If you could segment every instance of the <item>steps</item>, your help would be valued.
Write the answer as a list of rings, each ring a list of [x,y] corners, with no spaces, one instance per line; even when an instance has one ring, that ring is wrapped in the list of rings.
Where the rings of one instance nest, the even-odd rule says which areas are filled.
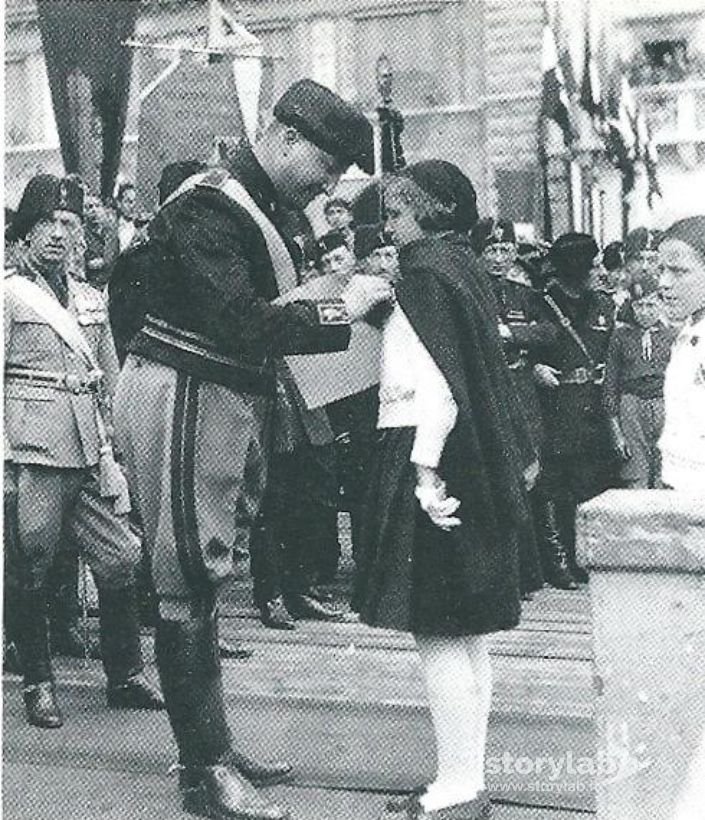
[[[224,634],[255,649],[255,657],[247,662],[228,661],[223,664],[225,689],[231,725],[238,742],[259,755],[285,754],[296,766],[298,785],[347,792],[400,790],[432,778],[435,762],[432,736],[418,660],[410,636],[349,624],[301,623],[293,634],[270,631],[232,606],[222,622]],[[548,774],[548,757],[569,767],[582,758],[592,758],[595,744],[588,594],[545,591],[527,606],[520,629],[492,637],[495,688],[488,749],[488,786],[502,803],[586,812],[594,810],[593,778],[568,771],[555,778]],[[6,760],[13,764],[61,765],[68,757],[78,769],[106,769],[119,772],[163,774],[176,756],[164,714],[106,712],[103,706],[101,665],[62,660],[56,670],[68,725],[59,732],[38,732],[23,725],[18,681],[6,681],[5,720]],[[71,749],[66,749],[66,731],[72,731]],[[524,758],[516,768],[510,755]]]

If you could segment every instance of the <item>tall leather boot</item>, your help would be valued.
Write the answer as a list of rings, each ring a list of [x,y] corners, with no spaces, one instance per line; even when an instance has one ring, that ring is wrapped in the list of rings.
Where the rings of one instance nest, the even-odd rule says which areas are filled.
[[[589,577],[585,569],[577,563],[576,550],[576,521],[577,503],[572,499],[566,499],[565,503],[561,504],[558,510],[558,520],[563,532],[565,533],[564,541],[566,550],[567,562],[571,574],[578,583],[583,584],[588,583]]]
[[[157,688],[145,678],[140,638],[139,608],[135,585],[120,589],[99,589],[99,611],[102,658],[107,680],[107,703],[110,708],[156,710],[164,708],[164,703]]]
[[[46,592],[42,590],[20,590],[17,601],[20,614],[18,630],[15,638],[24,674],[24,686],[23,695],[28,723],[41,728],[60,728],[64,723],[56,700],[53,675],[50,656],[48,634]]]
[[[244,775],[244,770],[249,769],[251,778],[259,770],[260,775],[290,772],[288,766],[275,766],[268,769],[232,751],[230,731],[226,722],[215,617],[210,613],[182,621],[158,620],[155,643],[156,657],[170,723],[179,751],[180,773],[179,784],[185,810],[191,813],[220,820],[285,820],[287,813],[260,797],[250,781]],[[270,776],[268,783],[278,782]]]
[[[554,499],[545,496],[537,499],[534,509],[536,521],[539,531],[540,554],[544,577],[547,583],[555,588],[567,590],[575,590],[579,587],[569,568],[566,549],[561,538],[556,504]]]
[[[81,607],[78,596],[79,578],[79,570],[78,555],[75,550],[64,547],[56,555],[50,576],[50,592],[49,615],[52,653],[70,657],[100,659],[101,655],[99,641],[84,635],[81,625]]]

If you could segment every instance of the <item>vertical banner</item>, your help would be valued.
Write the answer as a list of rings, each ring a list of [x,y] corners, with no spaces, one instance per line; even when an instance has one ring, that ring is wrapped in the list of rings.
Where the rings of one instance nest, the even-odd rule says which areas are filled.
[[[132,37],[140,4],[139,0],[37,0],[39,24],[64,166],[68,173],[78,173],[91,188],[106,198],[111,196],[119,164],[126,116],[132,60],[132,51],[121,44]]]
[[[224,59],[210,61],[203,55],[196,55],[185,52],[173,57],[173,63],[163,62],[164,70],[148,85],[140,83],[143,90],[140,100],[138,152],[137,163],[137,197],[145,209],[152,210],[157,206],[157,184],[163,167],[172,162],[197,159],[206,162],[210,160],[219,140],[232,141],[245,137],[245,130],[240,108],[232,63]]]

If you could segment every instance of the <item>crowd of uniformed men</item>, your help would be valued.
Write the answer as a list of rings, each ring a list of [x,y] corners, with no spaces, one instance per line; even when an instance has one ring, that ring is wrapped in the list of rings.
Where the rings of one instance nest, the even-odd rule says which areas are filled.
[[[332,599],[340,555],[338,511],[349,511],[355,557],[367,466],[375,443],[377,402],[374,388],[313,411],[306,407],[288,369],[270,355],[344,350],[351,322],[363,315],[379,325],[384,319],[383,303],[400,276],[396,251],[381,212],[372,217],[344,199],[328,199],[324,212],[330,230],[318,238],[296,212],[324,190],[330,191],[351,161],[370,171],[369,126],[356,109],[306,80],[290,89],[275,107],[275,122],[259,142],[230,156],[227,172],[187,160],[165,167],[159,185],[160,209],[151,220],[137,212],[134,187],[122,184],[112,210],[84,190],[79,179],[38,175],[29,182],[16,212],[6,212],[5,339],[5,643],[18,651],[28,721],[40,727],[59,727],[63,720],[54,692],[51,651],[102,656],[108,683],[108,705],[119,708],[164,708],[161,693],[143,674],[139,617],[157,619],[156,649],[162,686],[182,765],[181,786],[187,808],[236,817],[281,817],[279,810],[241,789],[246,778],[258,785],[287,778],[287,764],[263,765],[233,751],[224,722],[218,665],[214,586],[232,570],[233,544],[249,545],[255,602],[265,626],[293,630],[297,619],[342,620],[349,617]],[[639,228],[601,252],[593,236],[568,232],[548,246],[518,242],[513,223],[500,218],[476,219],[468,237],[496,296],[497,322],[514,388],[526,415],[527,444],[540,455],[541,472],[530,493],[542,576],[521,579],[527,596],[544,582],[571,591],[587,579],[574,554],[576,505],[611,486],[657,487],[664,370],[675,331],[664,321],[657,301],[654,233]],[[85,646],[78,626],[77,553],[86,554],[98,588],[101,646]],[[341,278],[343,300],[271,306],[284,281],[295,286],[323,274]],[[212,772],[226,758],[232,775],[221,782]],[[274,391],[276,424],[262,403]],[[221,644],[221,654],[239,657],[238,649]],[[360,286],[360,272],[380,283]],[[233,787],[233,767],[243,778]],[[128,488],[120,462],[128,466]]]

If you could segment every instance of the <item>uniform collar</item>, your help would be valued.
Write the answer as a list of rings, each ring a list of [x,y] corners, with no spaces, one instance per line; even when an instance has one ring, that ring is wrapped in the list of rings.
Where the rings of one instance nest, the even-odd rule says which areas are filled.
[[[277,212],[280,206],[279,200],[273,183],[256,158],[250,146],[246,145],[240,148],[232,157],[228,165],[228,171],[242,184],[261,210],[270,217]]]

